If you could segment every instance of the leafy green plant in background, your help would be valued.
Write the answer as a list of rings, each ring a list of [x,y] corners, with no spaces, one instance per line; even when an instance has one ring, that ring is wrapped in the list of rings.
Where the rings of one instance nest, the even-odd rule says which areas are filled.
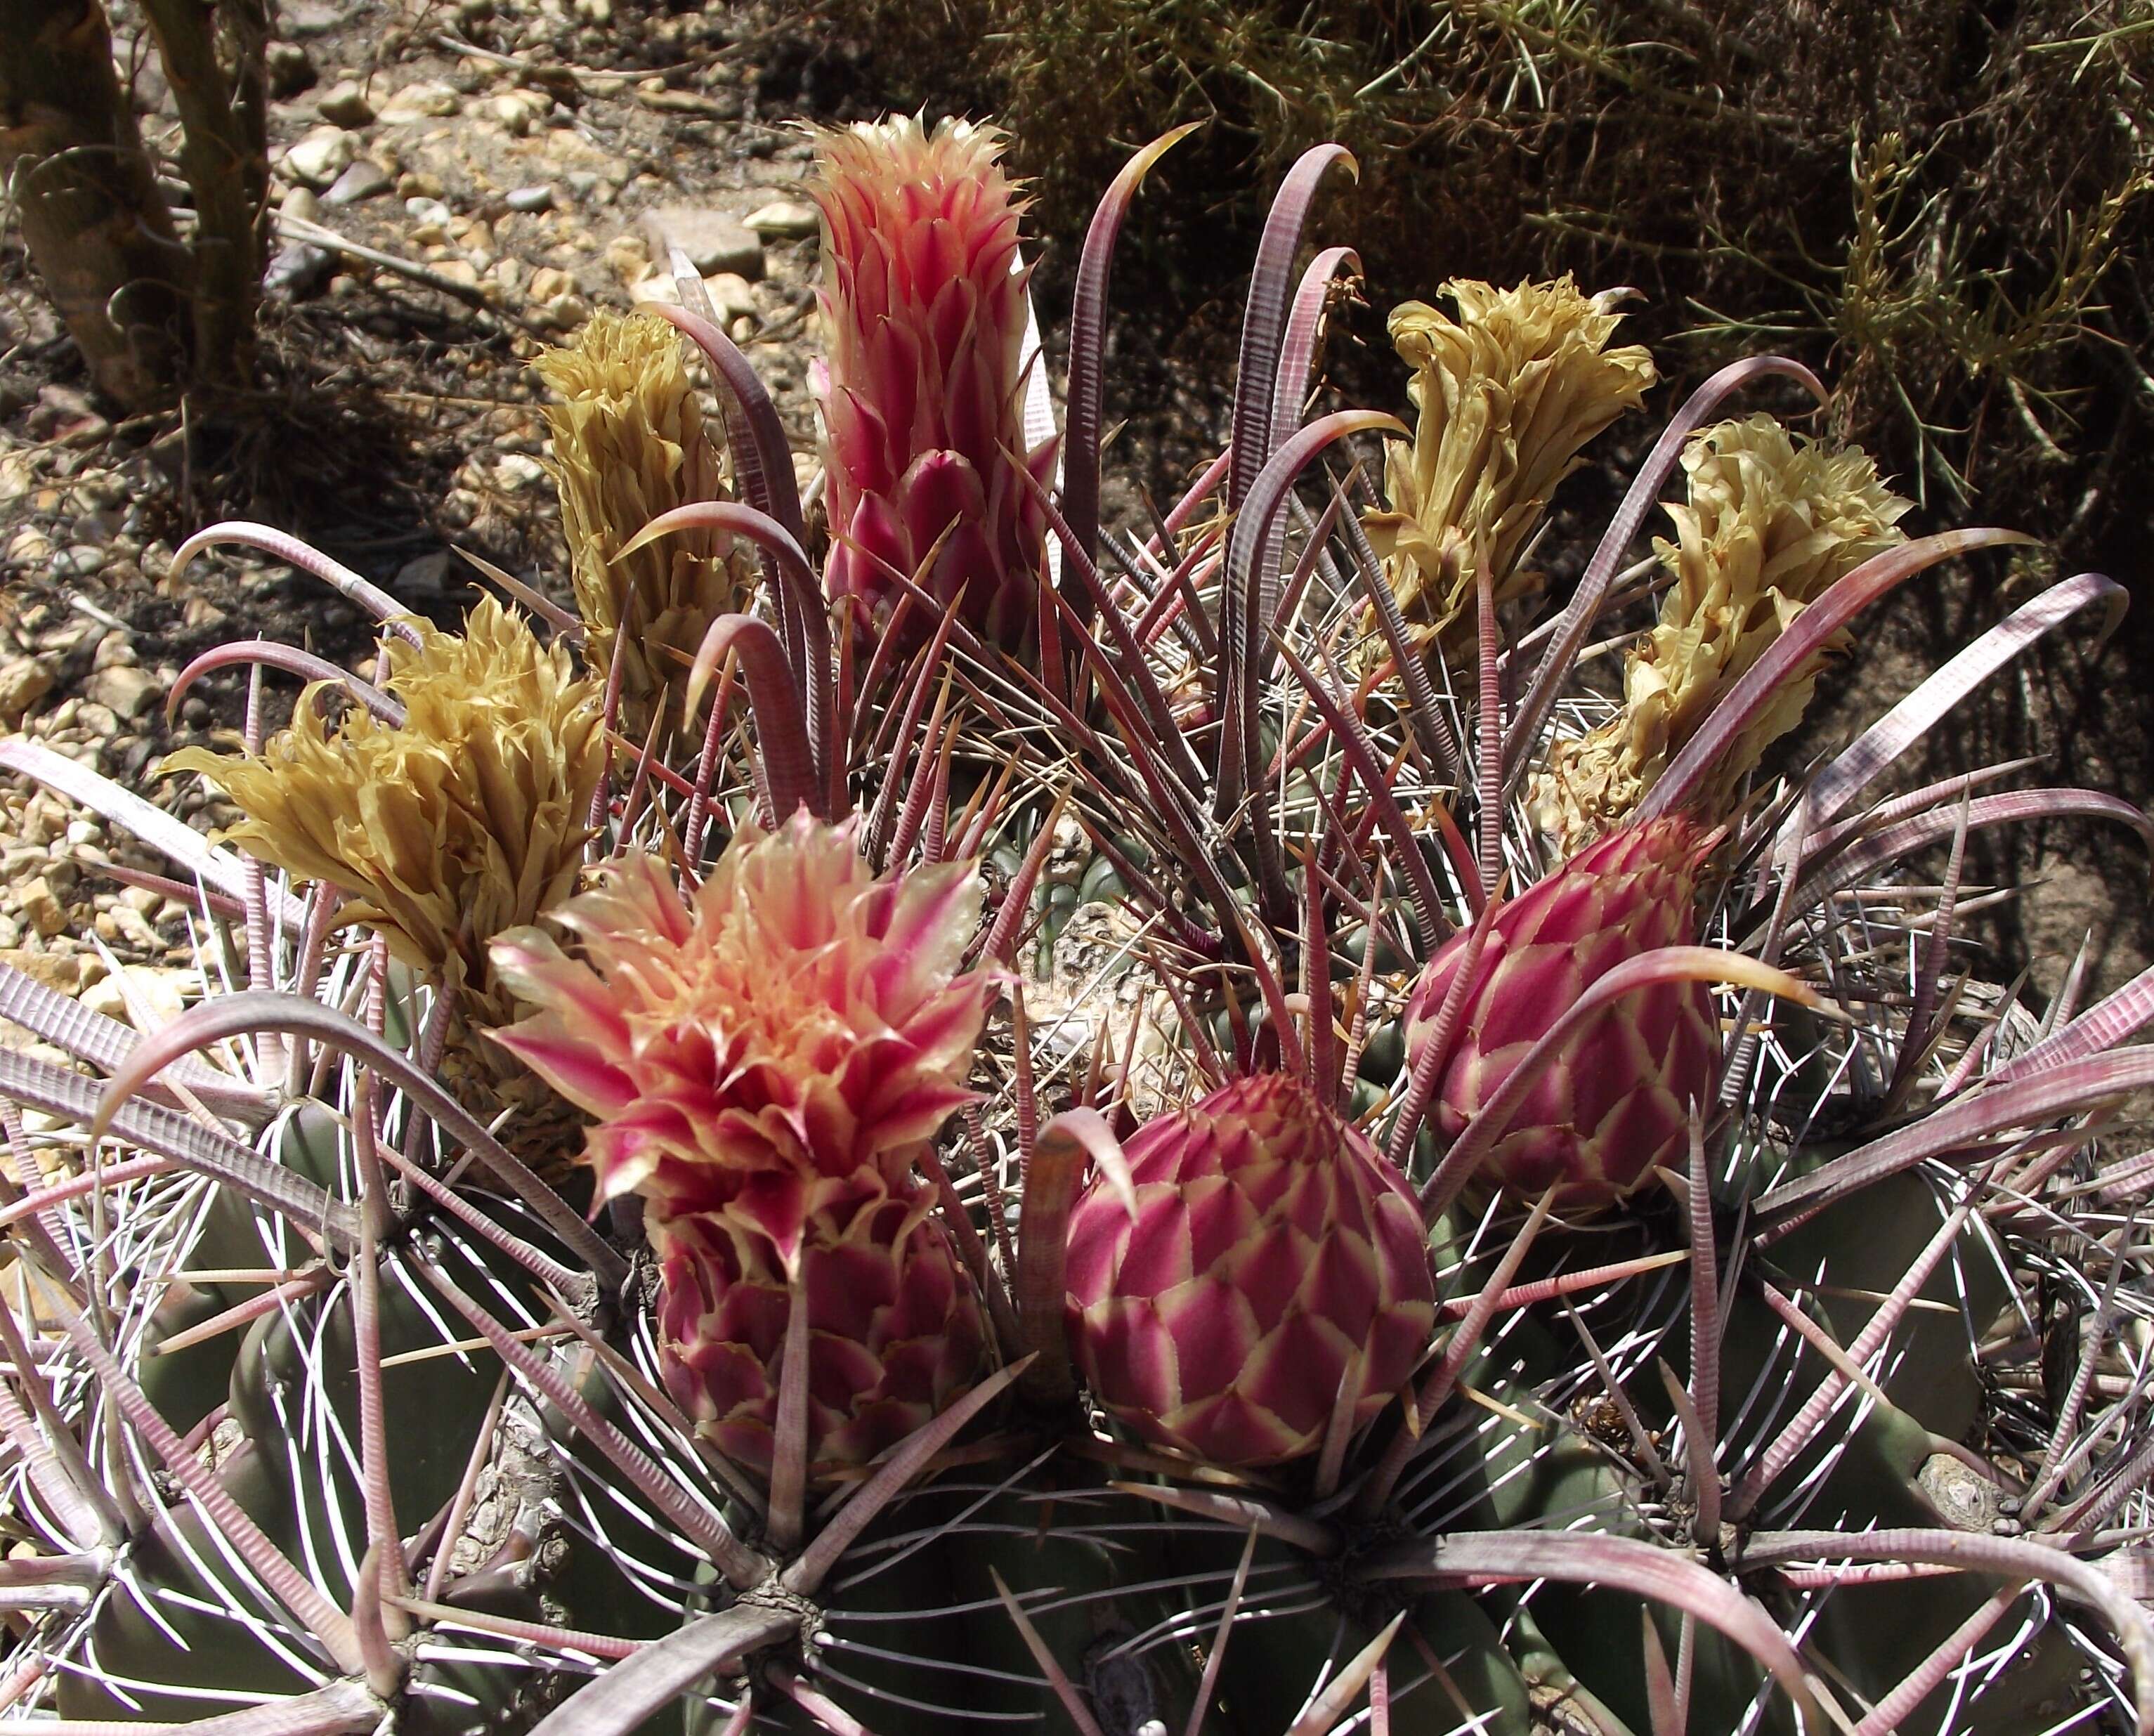
[[[2154,320],[2136,269],[2146,241],[2154,41],[2137,0],[2045,0],[2002,10],[1958,0],[1919,0],[1886,9],[1853,0],[1728,8],[1656,0],[1085,0],[1040,7],[982,0],[898,7],[886,0],[819,0],[832,38],[883,44],[872,69],[906,102],[990,104],[1009,121],[1052,212],[1068,226],[1115,153],[1181,120],[1210,121],[1221,206],[1255,227],[1250,170],[1274,170],[1318,140],[1337,138],[1365,161],[1361,187],[1345,197],[1362,258],[1382,277],[1425,282],[1454,273],[1503,282],[1564,272],[1645,287],[1664,308],[1692,307],[1707,347],[1663,354],[1663,364],[1695,380],[1736,345],[1782,343],[1836,374],[1836,431],[1871,443],[1918,497],[2070,516],[2074,531],[2099,536],[2130,497],[2131,450],[2143,440],[2141,354]]]

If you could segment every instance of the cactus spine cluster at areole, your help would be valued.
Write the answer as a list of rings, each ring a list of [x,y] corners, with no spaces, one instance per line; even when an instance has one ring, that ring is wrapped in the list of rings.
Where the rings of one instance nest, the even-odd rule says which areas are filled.
[[[1800,734],[1819,671],[1888,593],[2025,537],[1916,527],[1862,452],[1782,426],[1823,388],[1782,358],[1734,362],[1673,408],[1596,545],[1566,564],[1545,546],[1556,488],[1658,379],[1607,295],[1459,281],[1391,314],[1410,420],[1312,399],[1344,248],[1294,269],[1337,146],[1309,151],[1281,185],[1250,285],[1228,441],[1142,523],[1101,520],[1107,313],[1116,237],[1177,133],[1132,158],[1083,241],[1059,348],[1038,347],[1022,202],[993,128],[897,118],[819,135],[821,488],[803,498],[771,400],[702,300],[607,316],[543,361],[571,571],[505,581],[454,633],[411,619],[364,576],[263,526],[212,526],[179,552],[247,543],[330,583],[380,619],[380,681],[253,640],[199,658],[174,690],[242,661],[304,681],[288,728],[165,764],[227,791],[246,818],[212,840],[35,746],[0,742],[0,763],[141,831],[197,922],[207,993],[175,1024],[130,1029],[0,965],[0,1014],[49,1046],[0,1050],[5,1140],[0,1715],[65,1736],[191,1722],[212,1736],[692,1730],[1213,1732],[2154,1731],[2144,1160],[2111,1135],[2153,1076],[2154,979],[2088,1003],[2077,969],[2044,1007],[1986,981],[1966,929],[1971,835],[2060,814],[2154,827],[2116,799],[1978,766],[1912,789],[1886,774],[1974,686],[2119,588],[2091,573],[2049,581],[1844,748]]]

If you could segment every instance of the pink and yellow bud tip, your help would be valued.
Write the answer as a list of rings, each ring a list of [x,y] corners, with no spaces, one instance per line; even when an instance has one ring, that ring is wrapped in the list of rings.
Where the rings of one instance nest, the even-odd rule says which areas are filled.
[[[916,118],[900,116],[819,134],[815,197],[823,214],[823,279],[819,296],[828,356],[813,372],[823,416],[831,549],[825,582],[832,598],[851,598],[863,622],[887,623],[911,583],[926,593],[906,614],[911,636],[926,637],[940,610],[954,608],[972,630],[1005,646],[1021,643],[1034,615],[1047,525],[1042,490],[1053,478],[1055,442],[1027,438],[1029,299],[1018,229],[1024,202],[999,161],[1001,136],[994,129],[947,120],[928,132]]]
[[[544,931],[527,927],[495,943],[496,970],[537,1012],[497,1039],[595,1120],[584,1153],[605,1198],[636,1193],[662,1276],[660,1352],[670,1390],[704,1432],[746,1465],[768,1467],[791,1310],[806,1308],[810,1456],[817,1463],[861,1463],[942,1410],[985,1372],[992,1352],[976,1289],[912,1172],[916,1156],[971,1092],[966,1088],[993,979],[958,969],[979,922],[980,886],[970,865],[934,865],[878,876],[859,855],[856,821],[827,825],[802,812],[771,833],[743,826],[701,886],[685,898],[658,858],[636,855],[608,865],[599,886],[552,913],[582,944],[574,959]]]

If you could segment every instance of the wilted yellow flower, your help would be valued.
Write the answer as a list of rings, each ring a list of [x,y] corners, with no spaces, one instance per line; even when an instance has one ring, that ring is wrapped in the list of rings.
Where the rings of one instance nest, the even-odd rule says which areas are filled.
[[[574,891],[605,752],[597,678],[576,678],[566,646],[541,647],[524,620],[488,597],[472,610],[462,637],[420,623],[421,646],[392,640],[386,690],[406,708],[401,728],[352,706],[332,721],[321,714],[319,683],[301,695],[290,728],[270,740],[260,757],[226,757],[194,748],[169,756],[167,770],[201,772],[227,793],[246,814],[227,835],[264,861],[346,894],[339,917],[383,934],[395,958],[436,978],[450,993],[470,989],[462,1008],[478,1024],[508,1023],[513,1005],[494,984],[486,944],[502,932],[528,923]]]
[[[1861,563],[1906,539],[1896,525],[1912,504],[1884,485],[1871,459],[1858,447],[1791,436],[1775,420],[1762,415],[1711,426],[1694,437],[1684,452],[1688,504],[1667,506],[1677,539],[1656,541],[1656,550],[1676,581],[1662,595],[1657,625],[1626,657],[1623,709],[1585,738],[1558,742],[1549,769],[1536,780],[1537,821],[1569,853],[1618,822],[1636,805],[1723,696],[1755,663],[1808,604]],[[1800,721],[1828,650],[1821,650],[1791,675],[1715,768],[1707,801],[1718,808],[1774,742]]]
[[[554,466],[577,605],[587,627],[587,662],[603,681],[625,633],[620,728],[640,743],[661,695],[681,685],[712,618],[743,607],[756,574],[749,554],[722,532],[690,531],[667,538],[617,560],[614,556],[653,518],[674,507],[722,496],[722,476],[674,328],[653,314],[620,316],[602,311],[584,324],[574,345],[543,354],[533,366],[559,400],[545,409],[554,447]]]
[[[1394,309],[1388,328],[1398,355],[1414,372],[1407,391],[1417,413],[1413,442],[1391,447],[1386,484],[1391,510],[1369,513],[1366,525],[1409,631],[1454,654],[1471,635],[1477,573],[1488,571],[1500,603],[1524,589],[1515,564],[1560,480],[1577,467],[1580,449],[1625,411],[1637,407],[1657,376],[1648,350],[1638,345],[1609,348],[1621,317],[1564,278],[1503,290],[1463,278],[1444,286],[1458,310],[1456,319],[1419,301]]]

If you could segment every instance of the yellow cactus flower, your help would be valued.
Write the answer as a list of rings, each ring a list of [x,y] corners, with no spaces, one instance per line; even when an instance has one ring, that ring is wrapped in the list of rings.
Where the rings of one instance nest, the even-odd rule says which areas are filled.
[[[1472,640],[1476,575],[1485,569],[1500,603],[1526,588],[1516,565],[1557,484],[1579,464],[1581,448],[1625,411],[1637,407],[1658,376],[1643,345],[1610,346],[1621,317],[1566,277],[1554,283],[1525,283],[1508,290],[1464,278],[1445,285],[1457,318],[1417,301],[1395,309],[1387,324],[1396,350],[1414,373],[1407,391],[1417,414],[1413,442],[1391,447],[1386,488],[1391,509],[1369,513],[1365,524],[1410,631],[1454,661]]]
[[[225,834],[263,861],[345,893],[340,918],[384,935],[393,957],[436,978],[448,992],[471,991],[462,1009],[477,1024],[507,1024],[513,1004],[495,984],[486,944],[501,932],[528,923],[574,891],[595,791],[605,761],[598,679],[576,677],[565,646],[540,646],[526,622],[489,597],[472,609],[461,637],[420,624],[421,646],[391,641],[386,689],[406,710],[400,727],[355,706],[325,718],[319,683],[301,695],[291,727],[270,740],[260,757],[227,757],[193,748],[170,755],[166,769],[203,774],[236,801],[246,817]]]
[[[587,629],[587,665],[604,680],[625,636],[619,728],[640,743],[661,697],[681,685],[711,620],[744,607],[757,573],[748,552],[720,531],[683,532],[616,559],[616,555],[653,518],[677,506],[722,496],[724,481],[675,329],[654,314],[623,316],[601,312],[584,324],[574,345],[545,352],[533,365],[559,399],[544,411],[554,442],[554,467],[577,606]]]
[[[1536,820],[1568,855],[1619,822],[1633,809],[1719,700],[1812,600],[1861,562],[1905,539],[1896,523],[1912,504],[1883,484],[1873,461],[1859,447],[1794,437],[1769,416],[1720,423],[1697,434],[1685,450],[1688,503],[1667,507],[1677,535],[1655,546],[1675,583],[1662,595],[1657,625],[1626,656],[1622,709],[1588,736],[1559,742],[1535,788]],[[1707,811],[1724,808],[1736,784],[1806,709],[1829,646],[1797,669],[1715,768]]]

